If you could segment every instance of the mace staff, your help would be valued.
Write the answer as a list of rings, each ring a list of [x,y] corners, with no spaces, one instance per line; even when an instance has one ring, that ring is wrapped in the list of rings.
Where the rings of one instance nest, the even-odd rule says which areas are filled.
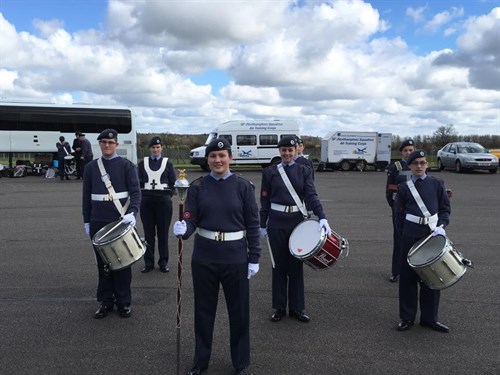
[[[177,349],[177,375],[180,375],[180,367],[181,359],[180,361],[181,334],[180,336],[181,328],[181,299],[182,277],[182,257],[183,245],[182,236],[178,236],[178,256],[177,279],[177,296],[176,300],[177,304],[176,325],[177,337],[176,345]],[[178,194],[179,202],[179,221],[183,221],[184,211],[184,203],[187,190],[189,186],[189,182],[186,178],[185,170],[179,170],[179,178],[176,180],[174,185]]]

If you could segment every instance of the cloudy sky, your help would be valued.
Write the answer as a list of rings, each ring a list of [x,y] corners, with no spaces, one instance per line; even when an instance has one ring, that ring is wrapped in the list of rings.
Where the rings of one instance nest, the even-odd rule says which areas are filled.
[[[133,109],[138,132],[161,132],[191,134],[206,133],[223,121],[247,119],[292,119],[298,121],[303,135],[323,136],[332,130],[354,130],[388,132],[402,136],[431,135],[439,127],[452,123],[460,134],[500,134],[500,8],[498,0],[372,0],[107,0],[0,0],[0,99],[62,103],[90,103],[102,105],[125,105]]]

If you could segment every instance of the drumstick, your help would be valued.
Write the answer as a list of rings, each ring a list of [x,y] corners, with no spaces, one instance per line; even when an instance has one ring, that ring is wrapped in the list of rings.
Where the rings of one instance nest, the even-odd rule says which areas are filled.
[[[107,237],[106,236],[118,227],[123,221],[121,220],[119,220],[116,225],[115,225],[103,235],[102,234],[101,238]]]
[[[275,267],[275,263],[273,255],[271,246],[269,240],[268,236],[266,236],[267,243],[270,255],[272,266],[273,270]]]

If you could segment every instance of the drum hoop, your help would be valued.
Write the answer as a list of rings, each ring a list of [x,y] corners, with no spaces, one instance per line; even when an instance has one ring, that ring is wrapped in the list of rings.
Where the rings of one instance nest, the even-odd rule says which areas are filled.
[[[136,228],[129,224],[119,235],[112,239],[100,242],[98,242],[99,240],[100,239],[96,238],[99,233],[103,229],[105,229],[107,225],[113,224],[115,225],[119,222],[115,222],[108,224],[99,230],[94,236],[92,240],[93,245],[98,246],[102,246],[110,244],[123,237],[131,231],[136,230],[134,229]]]
[[[292,251],[291,247],[289,245],[289,250],[292,255],[293,256],[300,260],[309,258],[311,255],[315,255],[324,245],[327,239],[327,237],[324,228],[322,228],[320,236],[318,243],[314,246],[313,250],[303,255],[299,255]],[[291,234],[290,233],[290,237],[291,239],[293,235],[300,226],[305,223],[310,221],[313,222],[320,223],[316,220],[312,219],[306,219],[298,224],[293,230]]]
[[[450,251],[454,249],[452,242],[447,238],[449,237],[444,236],[445,238],[445,244],[439,253],[434,257],[430,260],[425,263],[419,264],[417,265],[412,263],[410,259],[412,255],[419,251],[425,243],[431,240],[431,237],[426,238],[418,247],[413,250],[413,252],[410,248],[410,252],[407,257],[407,263],[413,268],[420,268],[425,267],[434,263],[438,260],[442,258],[447,251],[448,247],[452,249],[448,251]],[[450,245],[452,246],[447,246]]]

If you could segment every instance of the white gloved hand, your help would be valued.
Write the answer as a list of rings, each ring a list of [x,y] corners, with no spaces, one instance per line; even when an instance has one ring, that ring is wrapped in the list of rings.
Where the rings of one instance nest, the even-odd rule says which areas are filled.
[[[248,274],[247,278],[249,279],[257,274],[259,270],[259,264],[249,263],[248,264]]]
[[[435,228],[432,234],[432,236],[443,235],[441,236],[446,236],[446,233],[443,227],[440,226]]]
[[[320,232],[322,227],[323,229],[324,227],[326,235],[329,236],[331,235],[332,231],[329,225],[327,220],[325,219],[321,219],[319,222],[319,230]]]
[[[183,220],[181,221],[176,221],[174,224],[173,228],[173,232],[175,236],[181,236],[185,234],[187,230],[187,225],[185,221]]]
[[[135,226],[136,222],[136,221],[135,217],[133,213],[130,213],[123,216],[122,221],[126,224],[132,224],[132,226]]]
[[[267,228],[260,228],[260,236],[263,237],[268,237]]]
[[[84,227],[86,235],[89,236],[90,234],[90,223],[84,223]]]

